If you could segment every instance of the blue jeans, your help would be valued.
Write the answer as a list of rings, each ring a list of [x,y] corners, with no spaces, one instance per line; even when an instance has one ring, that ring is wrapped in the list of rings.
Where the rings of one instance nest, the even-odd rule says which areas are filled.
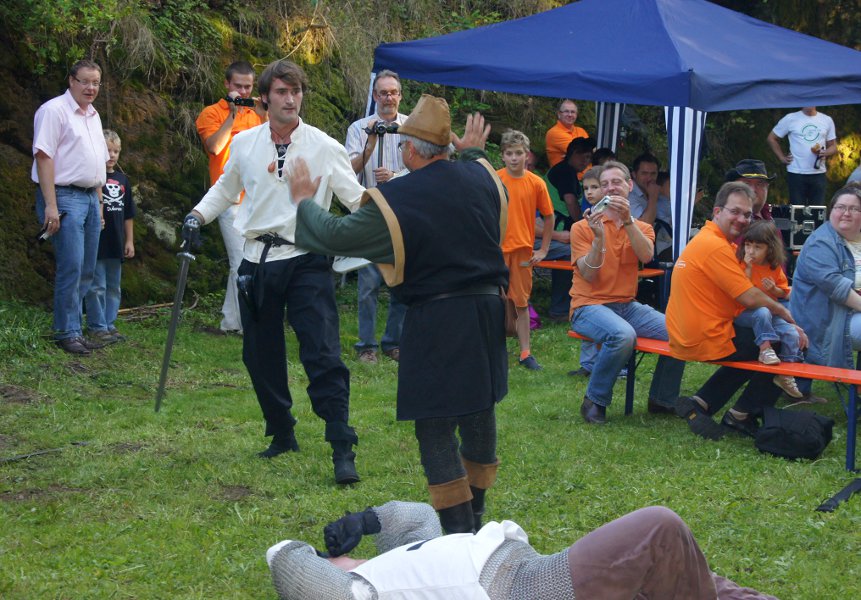
[[[548,313],[552,317],[567,317],[570,310],[570,290],[572,286],[572,271],[553,269],[551,273],[551,300]],[[570,245],[552,239],[545,260],[566,260],[570,262],[571,254]],[[540,249],[542,240],[536,239],[534,249]]]
[[[738,315],[733,322],[737,325],[752,329],[755,337],[754,342],[758,346],[765,342],[780,342],[778,357],[785,362],[804,362],[799,349],[799,336],[794,326],[781,318],[773,315],[766,307],[754,309],[748,309]]]
[[[116,317],[119,309],[121,296],[121,281],[122,259],[98,259],[96,265],[92,284],[85,297],[85,303],[88,330],[93,332],[114,330]]]
[[[611,403],[613,386],[621,369],[625,366],[632,353],[638,336],[664,340],[668,339],[664,315],[651,307],[634,301],[627,303],[613,303],[580,307],[574,311],[571,324],[572,330],[593,340],[600,345],[586,392],[587,397],[598,405],[607,406]],[[670,357],[660,356],[650,388],[649,398],[670,407],[678,396],[685,363]]]
[[[378,294],[383,278],[378,268],[372,264],[358,271],[358,319],[359,341],[355,346],[357,351],[377,348],[376,335],[376,325]],[[394,294],[390,294],[390,302],[385,331],[380,341],[384,352],[399,347],[404,317],[407,307],[396,298]]]
[[[57,187],[56,192],[58,212],[63,215],[59,231],[51,237],[54,249],[56,267],[54,287],[53,322],[54,338],[58,340],[82,336],[82,301],[92,282],[97,256],[101,226],[100,206],[96,192],[88,193],[66,187]],[[45,205],[41,190],[37,186],[35,210],[40,224],[44,223]]]

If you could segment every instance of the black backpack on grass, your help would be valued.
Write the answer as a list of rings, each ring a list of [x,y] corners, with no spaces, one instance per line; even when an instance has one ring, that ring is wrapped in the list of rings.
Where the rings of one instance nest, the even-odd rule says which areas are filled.
[[[790,459],[806,458],[815,459],[822,453],[832,439],[834,420],[806,410],[787,410],[768,407],[764,409],[763,422],[755,438],[755,445],[760,451]]]

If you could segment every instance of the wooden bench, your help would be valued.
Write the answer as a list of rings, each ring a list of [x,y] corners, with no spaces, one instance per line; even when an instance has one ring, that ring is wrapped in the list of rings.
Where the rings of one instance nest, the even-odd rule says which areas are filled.
[[[573,271],[574,265],[566,260],[546,260],[536,263],[536,267],[554,270],[562,270]],[[669,295],[669,281],[666,277],[658,287],[658,302],[662,310],[666,310],[666,305]],[[664,277],[666,273],[665,269],[653,268],[643,268],[638,271],[638,279],[648,279],[660,277]]]
[[[858,386],[861,386],[861,370],[830,367],[804,363],[792,363],[784,362],[777,365],[766,365],[757,361],[708,361],[712,364],[750,371],[764,372],[776,375],[787,375],[848,385],[848,401],[844,406],[847,417],[846,470],[855,471]],[[671,356],[668,342],[649,338],[638,337],[632,354],[629,360],[626,385],[625,414],[630,415],[633,411],[635,378],[638,364],[636,352]],[[569,337],[586,341],[592,340],[573,331],[568,331]]]

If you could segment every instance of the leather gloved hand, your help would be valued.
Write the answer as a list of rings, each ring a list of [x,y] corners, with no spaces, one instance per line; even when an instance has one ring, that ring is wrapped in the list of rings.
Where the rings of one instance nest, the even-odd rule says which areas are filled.
[[[200,220],[192,213],[189,213],[184,219],[181,236],[184,241],[184,249],[187,250],[200,248],[201,244],[200,229],[202,225]]]
[[[380,523],[374,511],[370,507],[361,513],[346,513],[344,517],[325,526],[324,531],[324,540],[330,555],[336,557],[347,553],[358,545],[363,535],[379,533],[381,529]]]

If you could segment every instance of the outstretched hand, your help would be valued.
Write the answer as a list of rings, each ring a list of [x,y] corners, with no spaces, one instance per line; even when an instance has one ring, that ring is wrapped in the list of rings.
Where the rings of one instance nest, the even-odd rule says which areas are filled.
[[[302,158],[297,158],[288,166],[288,178],[292,202],[297,205],[302,201],[313,197],[318,189],[321,180],[321,176],[317,176],[314,180],[311,179],[310,172],[306,163]]]
[[[452,130],[451,135],[451,140],[457,151],[472,147],[477,147],[483,150],[491,130],[490,124],[485,124],[485,119],[480,113],[476,112],[467,116],[463,137],[458,137]]]
[[[356,513],[346,513],[344,517],[325,526],[324,531],[324,541],[331,556],[336,557],[347,553],[358,545],[363,535],[376,533],[380,532],[380,523],[375,513],[370,508],[362,512]]]

